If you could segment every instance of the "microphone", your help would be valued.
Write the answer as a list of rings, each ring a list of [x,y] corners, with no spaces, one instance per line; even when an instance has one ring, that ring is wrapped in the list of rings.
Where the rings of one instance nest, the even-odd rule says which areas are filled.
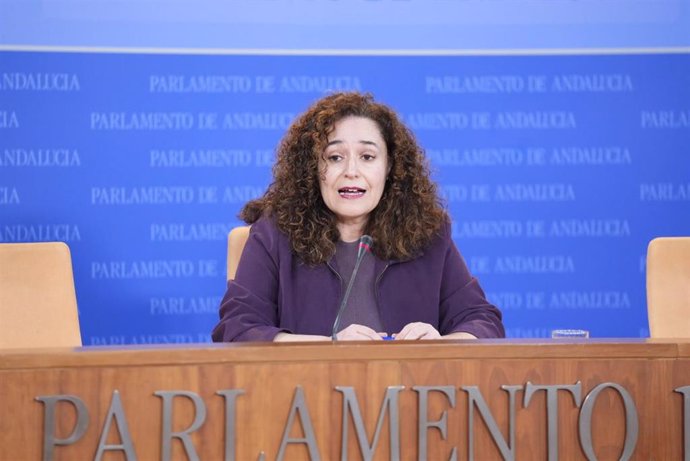
[[[333,341],[337,340],[337,334],[339,330],[341,318],[347,304],[348,299],[362,260],[365,254],[370,251],[374,240],[368,235],[364,235],[360,237],[359,241],[357,258],[347,287],[339,308],[332,330],[332,339]]]

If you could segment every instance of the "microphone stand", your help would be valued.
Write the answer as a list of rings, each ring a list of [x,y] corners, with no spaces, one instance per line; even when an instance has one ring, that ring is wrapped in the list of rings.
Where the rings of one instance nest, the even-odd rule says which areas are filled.
[[[342,315],[345,309],[352,288],[362,260],[365,254],[370,251],[370,248],[374,240],[368,235],[363,235],[359,240],[358,253],[354,268],[336,316],[332,330],[332,340],[336,342]]]

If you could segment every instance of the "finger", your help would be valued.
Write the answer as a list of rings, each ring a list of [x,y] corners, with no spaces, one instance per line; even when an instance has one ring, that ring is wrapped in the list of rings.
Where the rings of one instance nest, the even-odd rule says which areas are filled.
[[[424,326],[422,334],[421,334],[419,339],[436,339],[440,338],[440,335],[437,329],[432,326],[433,325],[427,324],[423,324]]]
[[[341,330],[338,334],[349,335],[356,335],[362,330],[367,330],[365,329],[369,328],[363,325],[355,324],[350,324],[345,328]]]
[[[402,330],[398,333],[393,335],[394,339],[397,340],[404,340],[406,336],[407,332],[403,330]]]
[[[361,326],[361,327],[358,331],[360,335],[367,339],[378,340],[382,340],[382,339],[381,335],[377,332],[370,328],[365,326]]]
[[[414,329],[409,329],[408,331],[399,333],[396,337],[396,340],[413,340],[418,339],[419,335],[419,333]]]
[[[429,324],[421,322],[414,322],[406,325],[396,338],[396,339],[415,340],[420,339],[420,338],[428,328],[433,328]]]
[[[407,337],[409,334],[410,330],[414,327],[414,323],[410,323],[406,325],[405,325],[402,330],[395,335],[395,339],[398,340],[408,339]]]
[[[429,329],[422,334],[419,339],[440,339],[440,334],[434,329]]]
[[[356,340],[369,340],[382,341],[383,339],[380,335],[376,334],[377,333],[372,334],[368,332],[359,332],[359,331],[355,333],[350,337],[347,339]]]
[[[406,339],[413,340],[418,340],[422,338],[425,334],[426,330],[419,328],[415,328],[417,329],[412,330]]]
[[[437,330],[432,326],[430,324],[418,322],[414,326],[408,333],[405,338],[409,340],[432,339],[437,338],[438,334]]]
[[[337,334],[337,339],[344,340],[382,340],[381,336],[376,332],[372,329],[366,326],[357,324],[352,324]]]

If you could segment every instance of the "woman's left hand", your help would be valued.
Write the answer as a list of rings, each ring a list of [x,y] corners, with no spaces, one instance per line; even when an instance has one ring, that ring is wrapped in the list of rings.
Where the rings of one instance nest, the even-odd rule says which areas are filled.
[[[430,339],[441,339],[441,335],[432,325],[421,322],[414,322],[406,325],[398,334],[394,335],[396,340],[407,340]]]

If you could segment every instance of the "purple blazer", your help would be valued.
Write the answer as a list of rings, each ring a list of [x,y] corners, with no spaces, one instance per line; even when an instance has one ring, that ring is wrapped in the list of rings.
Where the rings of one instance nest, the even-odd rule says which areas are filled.
[[[328,264],[308,266],[293,254],[288,237],[277,228],[272,219],[263,217],[252,225],[249,237],[241,257],[235,279],[230,281],[220,307],[220,321],[211,334],[214,341],[272,341],[275,335],[281,332],[330,336],[342,294],[341,282],[334,257]],[[390,334],[399,332],[409,322],[423,322],[431,324],[443,335],[455,332],[468,332],[479,338],[505,337],[500,310],[488,302],[476,278],[472,277],[450,236],[450,227],[446,226],[441,233],[419,257],[408,261],[383,261],[375,258],[375,291],[384,330]]]

